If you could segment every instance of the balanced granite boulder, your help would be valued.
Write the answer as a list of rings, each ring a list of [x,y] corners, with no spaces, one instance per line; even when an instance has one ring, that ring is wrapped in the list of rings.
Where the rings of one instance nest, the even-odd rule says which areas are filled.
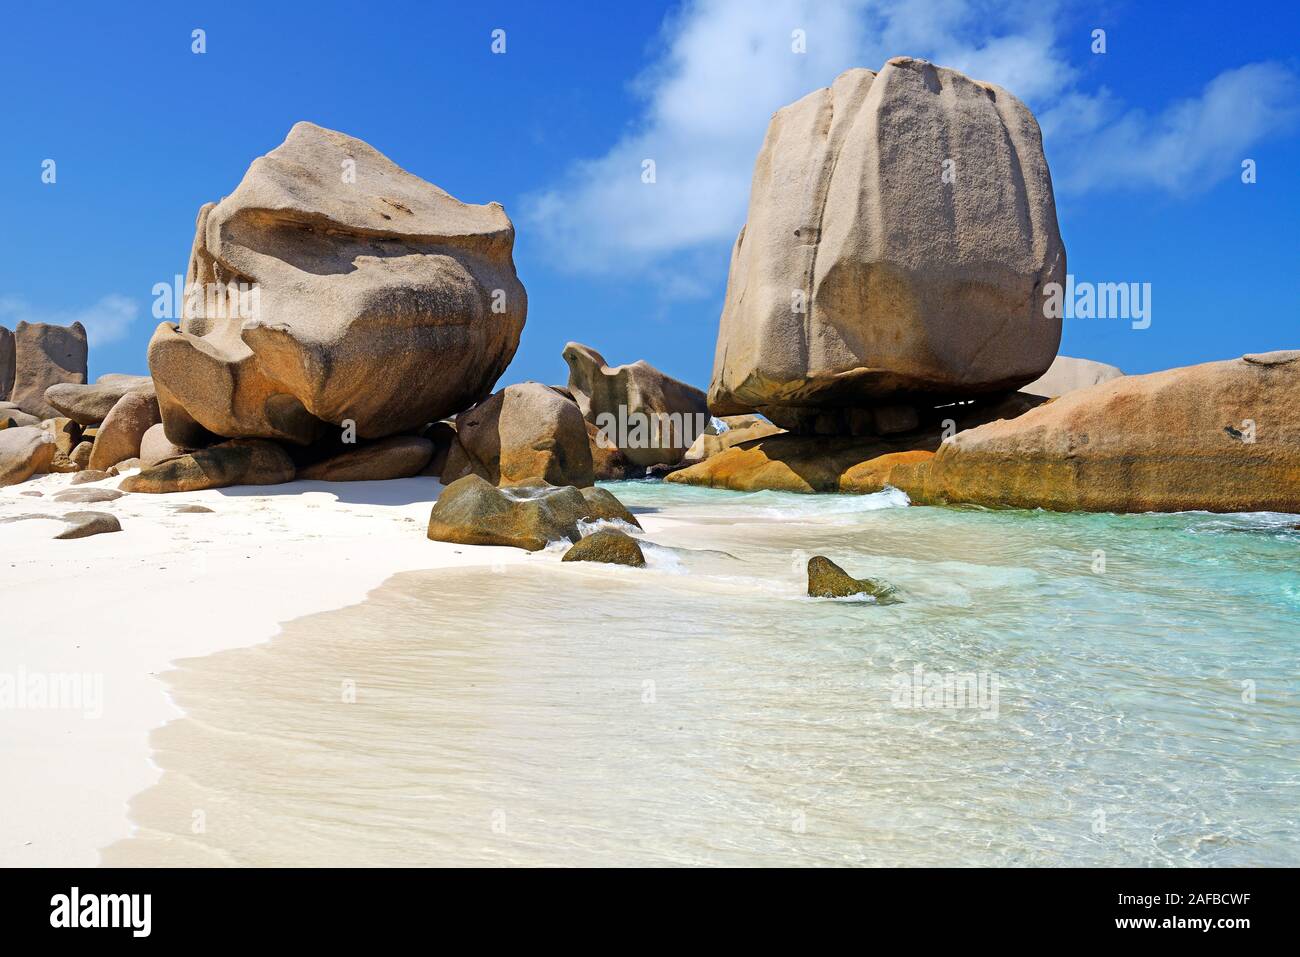
[[[514,355],[525,320],[526,294],[512,263],[514,228],[500,204],[468,205],[405,170],[361,140],[300,121],[280,147],[255,161],[232,194],[199,210],[181,323],[159,325],[148,352],[168,437],[179,446],[198,447],[215,436],[273,438],[306,445],[333,426],[353,425],[362,439],[415,431],[484,399]]]
[[[456,438],[449,450],[442,480],[446,485],[472,473],[496,485],[538,484],[592,486],[595,478],[586,422],[576,404],[552,388],[534,381],[507,386],[456,419]]]
[[[569,342],[562,353],[570,371],[568,389],[585,418],[599,429],[607,446],[617,447],[630,462],[642,467],[679,462],[696,437],[703,433],[709,422],[708,406],[704,392],[664,373],[642,360],[611,368],[600,353],[580,343]]]
[[[46,400],[45,393],[50,387],[60,383],[85,384],[87,376],[87,341],[85,329],[79,321],[66,326],[41,323],[18,322],[15,332],[15,371],[11,399],[26,412],[42,419],[60,416],[61,411]]]
[[[620,522],[639,527],[635,518],[608,490],[595,488],[579,489],[572,486],[557,487],[541,485],[499,488],[477,475],[469,475],[450,484],[443,490],[431,511],[427,533],[428,539],[471,545],[504,545],[534,551],[545,548],[548,543],[562,541],[576,542],[583,536],[581,523]]]
[[[14,485],[25,481],[33,475],[47,472],[54,456],[56,449],[53,435],[37,427],[21,426],[0,430],[0,486]]]
[[[129,392],[142,391],[153,393],[153,383],[151,377],[120,374],[104,374],[93,384],[59,383],[48,388],[45,393],[46,402],[65,416],[84,426],[95,425],[103,421],[116,403]]]
[[[646,563],[642,549],[636,540],[624,532],[614,529],[602,528],[583,538],[567,550],[562,558],[562,562],[591,562],[623,565],[633,567],[645,567]]]
[[[1300,511],[1300,350],[1250,355],[1145,375],[1126,376],[1066,394],[1015,419],[991,423],[954,435],[904,489],[915,501],[1049,509],[1061,511],[1162,512],[1197,510],[1217,512]]]
[[[898,56],[876,73],[856,68],[774,115],[755,166],[748,218],[734,246],[708,399],[716,416],[757,410],[782,427],[802,431],[882,433],[908,430],[909,407],[1015,390],[1047,370],[1060,344],[1061,320],[1044,316],[1044,285],[1065,279],[1065,252],[1058,229],[1052,187],[1037,123],[1025,105],[1005,90],[922,60]],[[878,405],[895,408],[879,417],[873,411]]]
[[[126,392],[114,405],[99,427],[92,450],[89,467],[93,469],[106,469],[120,462],[140,455],[142,439],[150,428],[161,423],[159,405],[153,389]]]
[[[142,468],[139,472],[122,480],[118,488],[128,492],[161,493],[210,489],[238,485],[271,485],[292,481],[295,476],[295,467],[289,455],[276,443],[258,439],[237,439],[201,449]]]
[[[296,478],[302,480],[315,480],[336,482],[385,480],[411,477],[421,473],[434,454],[434,442],[421,436],[405,435],[391,437],[364,444],[299,469]]]

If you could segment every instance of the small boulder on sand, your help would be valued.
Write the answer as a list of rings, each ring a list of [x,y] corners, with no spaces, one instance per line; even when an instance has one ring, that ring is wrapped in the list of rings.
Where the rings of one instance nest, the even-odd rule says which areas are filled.
[[[86,469],[78,472],[74,474],[70,481],[70,485],[77,485],[101,481],[111,477],[107,471]]]
[[[87,504],[112,501],[122,497],[125,493],[118,489],[102,488],[70,488],[57,492],[52,497],[54,501]]]
[[[426,536],[432,540],[474,545],[503,545],[534,551],[544,548],[549,542],[565,540],[576,542],[582,537],[578,522],[621,521],[639,527],[634,517],[608,490],[592,488],[580,490],[572,486],[523,486],[501,489],[476,475],[468,475],[448,485],[432,508]]]
[[[151,426],[142,436],[140,444],[139,457],[142,467],[155,464],[165,459],[183,455],[187,450],[173,444],[166,436],[163,424],[159,422]]]
[[[808,561],[808,596],[823,598],[837,598],[864,595],[874,598],[877,604],[891,604],[897,602],[897,590],[888,583],[871,579],[855,579],[833,562],[823,556],[814,556]]]
[[[250,439],[236,439],[154,464],[124,479],[119,486],[124,491],[154,493],[201,490],[238,485],[265,485],[285,483],[294,480],[295,470],[291,457],[277,444],[268,440]]]
[[[626,533],[613,529],[601,529],[575,543],[562,557],[563,562],[594,562],[624,565],[634,567],[644,567],[646,563],[642,550],[638,542]]]
[[[92,511],[77,511],[65,514],[63,518],[67,524],[64,530],[53,537],[60,540],[83,538],[105,533],[120,532],[122,528],[117,517],[109,513]]]

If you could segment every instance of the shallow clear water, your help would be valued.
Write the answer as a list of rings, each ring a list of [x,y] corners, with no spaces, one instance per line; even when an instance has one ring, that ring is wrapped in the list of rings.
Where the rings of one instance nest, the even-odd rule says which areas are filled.
[[[382,864],[1300,865],[1300,713],[1296,656],[1300,641],[1300,533],[1297,516],[1199,514],[1123,516],[906,507],[896,493],[862,497],[732,493],[653,483],[614,483],[609,488],[653,526],[645,571],[561,562],[556,548],[517,565],[399,574],[359,605],[294,621],[269,644],[182,663],[167,679],[188,716],[154,733],[163,780],[132,803],[139,834],[104,851],[105,863]],[[804,563],[823,553],[858,577],[882,577],[901,589],[900,605],[807,599]]]

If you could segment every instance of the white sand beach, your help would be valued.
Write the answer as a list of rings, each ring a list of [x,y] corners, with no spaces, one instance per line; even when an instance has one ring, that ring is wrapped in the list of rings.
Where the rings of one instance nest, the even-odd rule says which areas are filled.
[[[149,757],[148,732],[180,714],[157,677],[172,661],[268,640],[282,623],[312,612],[353,604],[397,571],[528,560],[526,552],[507,548],[470,548],[427,540],[422,529],[441,486],[432,478],[346,483],[308,482],[163,495],[129,494],[105,505],[57,503],[50,496],[68,486],[71,475],[51,474],[0,491],[0,518],[28,513],[55,514],[97,508],[119,516],[123,531],[75,540],[53,540],[63,523],[39,518],[0,525],[0,585],[4,594],[0,673],[38,682],[88,675],[86,706],[73,708],[7,707],[0,709],[0,751],[9,788],[0,822],[0,866],[96,865],[101,848],[130,834],[126,802],[159,776]],[[119,477],[77,488],[116,487]],[[178,511],[185,505],[205,505],[211,513]]]

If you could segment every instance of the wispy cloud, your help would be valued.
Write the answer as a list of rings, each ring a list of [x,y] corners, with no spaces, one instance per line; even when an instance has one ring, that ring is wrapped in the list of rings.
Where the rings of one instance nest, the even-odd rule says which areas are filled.
[[[1280,64],[1264,62],[1224,71],[1207,84],[1199,95],[1176,102],[1154,116],[1140,109],[1126,109],[1105,90],[1093,95],[1074,93],[1043,113],[1040,122],[1054,165],[1054,178],[1058,191],[1077,192],[1156,188],[1175,194],[1198,193],[1237,173],[1249,150],[1268,136],[1286,132],[1300,120],[1300,106],[1293,98],[1297,77]]]
[[[89,307],[78,310],[52,311],[33,306],[27,301],[13,297],[0,297],[0,324],[12,327],[19,321],[40,322],[63,325],[79,322],[85,327],[89,346],[100,346],[124,339],[129,333],[140,312],[137,302],[119,294],[108,294]]]
[[[1039,112],[1059,189],[1078,192],[1123,186],[1185,191],[1204,186],[1235,168],[1240,154],[1288,119],[1288,72],[1276,64],[1255,64],[1222,73],[1198,96],[1151,116],[1120,103],[1104,90],[1080,90],[1078,72],[1064,53],[1059,5],[973,0],[922,0],[901,4],[872,0],[784,0],[761,4],[746,0],[694,0],[665,22],[660,56],[632,86],[643,106],[630,131],[600,156],[579,160],[549,189],[525,199],[521,219],[545,241],[558,265],[580,273],[651,276],[673,297],[713,291],[718,283],[690,275],[702,263],[713,272],[744,220],[753,165],[772,112],[829,82],[854,65],[877,69],[895,54],[923,57],[1009,89]],[[807,53],[793,52],[792,32],[803,30]],[[655,162],[655,183],[643,183],[643,161]]]

